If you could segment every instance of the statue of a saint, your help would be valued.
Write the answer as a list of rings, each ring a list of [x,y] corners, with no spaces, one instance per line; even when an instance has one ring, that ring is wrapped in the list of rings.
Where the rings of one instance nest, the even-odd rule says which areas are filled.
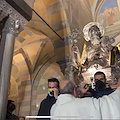
[[[112,48],[112,45],[111,45],[114,41],[114,39],[107,36],[102,36],[104,35],[104,31],[103,27],[98,23],[96,22],[92,22],[88,24],[84,27],[83,31],[85,40],[87,41],[87,46],[83,56],[83,65],[87,67],[85,68],[89,68],[92,65],[97,64],[103,67],[105,67],[109,66],[109,52]]]

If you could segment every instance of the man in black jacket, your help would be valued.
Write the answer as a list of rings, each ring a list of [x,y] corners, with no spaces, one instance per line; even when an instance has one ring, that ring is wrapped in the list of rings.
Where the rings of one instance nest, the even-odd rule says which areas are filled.
[[[50,110],[53,104],[55,103],[59,93],[59,83],[58,79],[54,78],[50,78],[52,79],[48,79],[48,94],[46,98],[41,102],[39,112],[38,110],[38,115],[36,116],[50,116]],[[38,118],[37,120],[51,120],[48,118],[40,118],[42,119]]]
[[[17,116],[12,113],[16,108],[15,103],[14,105],[14,101],[10,100],[8,100],[7,108],[6,119],[7,120],[19,120],[18,116]]]
[[[95,90],[89,89],[89,90],[91,93],[92,97],[97,98],[102,97],[104,95],[108,95],[112,93],[113,92],[115,91],[110,87],[107,88],[106,85],[106,77],[104,73],[100,71],[99,71],[94,74],[95,84]]]

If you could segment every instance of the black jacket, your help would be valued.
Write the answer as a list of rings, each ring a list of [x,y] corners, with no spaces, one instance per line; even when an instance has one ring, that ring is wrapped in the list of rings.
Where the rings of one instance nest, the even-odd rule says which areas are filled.
[[[45,98],[47,99],[44,99],[41,103],[40,108],[38,112],[38,115],[36,116],[50,116],[50,110],[52,106],[56,101],[55,97],[50,97],[49,95]],[[47,119],[46,117],[46,119],[44,118],[39,119],[41,118],[37,119],[38,120],[49,120],[51,119]]]
[[[92,97],[97,98],[102,97],[102,96],[111,94],[111,93],[115,91],[111,88],[105,88],[105,89],[98,91],[90,90],[91,95],[88,97]]]
[[[7,120],[19,120],[18,116],[17,116],[13,114],[8,111],[7,110],[6,119]]]

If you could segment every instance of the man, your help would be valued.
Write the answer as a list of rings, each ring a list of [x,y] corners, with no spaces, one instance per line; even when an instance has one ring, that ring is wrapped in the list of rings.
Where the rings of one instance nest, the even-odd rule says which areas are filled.
[[[120,101],[120,80],[119,78],[118,86],[119,88],[114,92],[108,96],[105,96],[98,99],[94,98],[86,97],[88,98],[76,98],[77,94],[76,93],[76,87],[74,83],[70,81],[65,81],[61,83],[60,84],[60,90],[61,94],[59,95],[57,100],[55,104],[52,106],[51,111],[51,116],[53,116],[53,118],[51,119],[55,120],[59,119],[60,120],[65,119],[63,120],[68,120],[73,119],[71,120],[80,119],[93,119],[103,119],[120,119],[120,109],[119,105]],[[86,92],[88,88],[86,90],[84,87],[85,83],[81,88],[82,88],[81,90],[82,92]]]
[[[100,71],[99,71],[94,74],[95,90],[94,88],[94,90],[90,88],[89,91],[90,92],[92,97],[97,98],[102,97],[104,95],[108,95],[112,93],[113,92],[115,91],[113,89],[109,87],[107,89],[106,84],[106,77],[104,73]]]
[[[16,107],[13,100],[8,100],[7,109],[6,120],[19,120],[19,118],[15,115],[12,113],[16,108]]]
[[[41,102],[40,108],[38,114],[38,116],[50,116],[50,110],[53,104],[55,103],[59,93],[59,89],[58,91],[59,87],[59,83],[58,79],[54,78],[50,78],[52,79],[48,79],[48,94],[46,98]],[[43,120],[50,120],[46,118],[46,119]],[[40,120],[39,118],[38,120]]]

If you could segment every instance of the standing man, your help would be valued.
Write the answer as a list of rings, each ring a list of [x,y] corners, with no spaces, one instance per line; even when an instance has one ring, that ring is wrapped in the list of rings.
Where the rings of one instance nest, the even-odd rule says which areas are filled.
[[[51,111],[52,120],[72,120],[78,119],[80,120],[84,119],[85,120],[94,120],[92,119],[99,120],[110,120],[108,119],[115,120],[120,119],[120,109],[119,105],[120,101],[120,78],[119,78],[117,87],[118,87],[112,94],[108,95],[106,95],[98,99],[94,98],[86,97],[88,98],[76,98],[77,94],[76,88],[75,84],[71,81],[64,81],[60,83],[60,93],[61,93],[58,97],[56,103],[52,106]],[[85,85],[85,83],[82,87],[81,85],[81,91],[83,92],[85,92],[89,89],[84,87]]]
[[[18,115],[17,117],[14,113],[13,115],[13,111],[17,108],[16,107],[13,100],[8,100],[7,108],[6,119],[7,120],[19,120]]]
[[[52,79],[48,79],[48,94],[46,98],[41,102],[39,112],[38,110],[38,115],[36,116],[50,116],[50,110],[53,104],[55,103],[59,93],[59,83],[58,79],[54,78],[50,78]],[[42,119],[46,120],[51,120],[49,118],[45,118],[45,119],[43,117]],[[41,120],[40,118],[36,120]]]
[[[100,71],[99,71],[94,74],[94,75],[95,89],[93,90],[94,89],[89,89],[89,93],[90,92],[92,97],[97,98],[102,97],[104,95],[108,95],[112,93],[113,92],[115,91],[113,89],[109,87],[107,89],[106,84],[106,77],[104,73]]]

